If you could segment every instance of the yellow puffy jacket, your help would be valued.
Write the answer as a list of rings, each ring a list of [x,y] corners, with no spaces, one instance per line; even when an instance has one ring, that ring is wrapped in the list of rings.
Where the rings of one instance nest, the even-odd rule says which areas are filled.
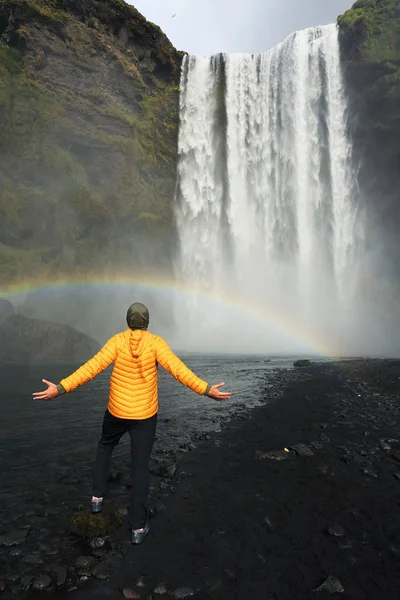
[[[115,363],[110,381],[110,389],[108,409],[112,415],[119,418],[143,420],[152,417],[158,410],[158,378],[157,374],[158,363],[180,382],[197,393],[203,395],[209,392],[210,386],[204,381],[198,378],[171,350],[168,345],[162,338],[147,331],[127,329],[111,338],[95,356],[68,377],[60,382],[65,391],[69,392],[91,380],[108,367],[111,363]]]

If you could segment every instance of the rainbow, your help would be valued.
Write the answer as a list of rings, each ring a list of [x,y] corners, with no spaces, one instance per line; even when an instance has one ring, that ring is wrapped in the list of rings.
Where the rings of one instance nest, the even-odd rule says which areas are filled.
[[[118,287],[135,287],[139,291],[150,291],[162,293],[168,292],[182,294],[182,296],[203,298],[223,308],[230,308],[236,310],[245,310],[255,318],[286,335],[290,336],[293,340],[307,347],[311,354],[331,358],[340,356],[340,350],[311,334],[293,320],[268,306],[254,304],[249,306],[248,302],[238,296],[234,298],[223,293],[209,292],[197,286],[184,284],[173,279],[157,276],[122,274],[87,274],[79,275],[75,274],[59,276],[52,276],[48,278],[32,278],[6,284],[0,284],[0,297],[11,299],[37,291],[49,291],[62,288],[66,291],[83,287],[109,287],[114,289]]]

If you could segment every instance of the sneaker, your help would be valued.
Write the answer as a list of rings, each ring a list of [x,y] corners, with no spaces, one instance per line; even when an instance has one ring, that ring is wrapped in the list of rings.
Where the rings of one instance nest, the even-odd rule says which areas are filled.
[[[145,528],[137,529],[132,529],[131,532],[131,543],[137,545],[142,543],[148,534],[150,530],[148,523],[143,527]]]
[[[92,499],[91,502],[91,510],[92,514],[100,513],[102,510],[103,503],[103,499]]]

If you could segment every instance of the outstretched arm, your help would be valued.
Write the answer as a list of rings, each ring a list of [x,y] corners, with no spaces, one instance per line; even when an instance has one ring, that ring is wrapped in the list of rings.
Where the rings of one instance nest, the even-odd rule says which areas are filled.
[[[197,377],[172,351],[167,344],[162,338],[158,338],[155,346],[157,362],[174,377],[181,383],[201,395],[206,395],[217,400],[226,400],[231,396],[231,392],[220,392],[219,389],[224,383],[212,386],[212,387],[206,382]]]
[[[88,361],[67,378],[62,380],[58,385],[43,379],[42,381],[48,386],[46,390],[41,392],[37,392],[32,395],[35,400],[50,400],[65,392],[70,392],[80,386],[96,377],[101,372],[107,368],[116,359],[117,347],[117,341],[113,336],[93,358]]]

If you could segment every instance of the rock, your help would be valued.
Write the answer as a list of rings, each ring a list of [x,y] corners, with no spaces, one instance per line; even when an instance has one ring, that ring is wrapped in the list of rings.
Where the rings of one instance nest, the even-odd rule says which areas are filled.
[[[93,576],[97,578],[102,580],[111,578],[115,573],[118,566],[118,556],[112,556],[110,555],[105,557],[102,561],[95,566],[92,572]]]
[[[0,546],[8,546],[8,547],[12,546],[19,545],[25,542],[29,531],[23,530],[16,530],[0,536]]]
[[[363,468],[365,469],[362,469],[363,474],[364,474],[369,477],[378,478],[378,474],[373,471],[373,470],[367,468]]]
[[[47,575],[42,575],[34,581],[32,587],[34,591],[42,591],[48,588],[51,584],[51,580],[49,576]]]
[[[275,460],[279,461],[288,459],[290,455],[289,453],[283,450],[282,451],[278,450],[279,451],[271,451],[267,452],[257,451],[255,453],[256,458],[263,460]]]
[[[31,584],[33,580],[34,579],[32,575],[24,575],[21,579],[21,581],[20,581],[23,591],[28,591],[31,586]]]
[[[97,537],[90,540],[90,547],[93,549],[97,549],[101,548],[105,545],[106,541],[106,538],[103,538]]]
[[[271,531],[273,530],[273,526],[269,518],[266,516],[265,518],[264,516],[263,522],[266,526],[267,529]]]
[[[140,597],[140,595],[136,593],[133,589],[129,588],[124,588],[122,591],[123,594],[125,598],[132,599],[139,599]]]
[[[10,317],[11,316],[15,314],[15,309],[12,303],[8,300],[4,298],[0,298],[0,324]]]
[[[96,565],[96,561],[94,557],[90,556],[80,556],[76,558],[75,563],[75,567],[80,571],[84,571],[89,572]]]
[[[307,456],[313,456],[315,455],[313,451],[307,446],[304,444],[300,443],[289,447],[289,449],[295,451],[297,455],[306,457]]]
[[[390,444],[384,441],[381,441],[380,444],[381,449],[387,452],[390,452],[392,448]]]
[[[146,587],[146,584],[143,576],[140,576],[136,582],[135,585],[137,587],[142,587],[142,588]]]
[[[57,587],[61,587],[65,585],[66,584],[67,576],[67,568],[64,566],[57,566],[53,568],[53,570],[56,576],[56,581]]]
[[[29,554],[25,556],[24,556],[22,560],[22,563],[29,565],[36,566],[42,565],[44,561],[43,560],[41,556],[37,554]]]
[[[340,537],[344,536],[345,531],[343,527],[335,524],[327,528],[327,533],[332,536],[336,537]]]
[[[172,594],[173,598],[177,600],[183,599],[194,595],[195,593],[191,588],[187,587],[182,587],[175,590]]]
[[[400,558],[400,545],[398,544],[393,543],[389,545],[389,547],[391,554],[397,558]]]
[[[114,508],[111,508],[99,514],[92,514],[88,511],[81,511],[72,515],[69,524],[71,531],[77,535],[84,537],[102,537],[111,531],[119,527],[122,521],[122,516],[119,510]]]
[[[46,321],[42,321],[24,317],[20,315],[10,317],[0,325],[0,361],[30,361],[39,362],[47,360],[84,360],[99,351],[100,344],[87,335],[66,325]]]
[[[122,477],[122,473],[120,472],[111,471],[108,476],[107,481],[110,482],[116,482],[120,481]]]
[[[9,556],[15,558],[16,558],[20,557],[23,553],[23,551],[19,548],[14,548],[10,551]]]
[[[294,361],[293,366],[296,368],[303,368],[312,366],[312,364],[310,360],[305,359],[302,359]]]
[[[343,593],[344,589],[342,585],[338,579],[330,575],[319,587],[314,590],[315,592],[324,591],[331,593]]]
[[[319,450],[323,448],[323,444],[322,443],[318,441],[314,441],[313,443],[312,441],[310,445],[316,450]]]
[[[162,583],[160,583],[154,588],[153,593],[156,594],[160,595],[167,594],[168,591],[167,588],[166,584]]]
[[[400,480],[400,472],[396,472],[398,473],[394,473],[393,475],[396,479]]]
[[[5,590],[7,586],[6,587],[6,582],[2,580],[0,580],[0,592],[6,591]]]

